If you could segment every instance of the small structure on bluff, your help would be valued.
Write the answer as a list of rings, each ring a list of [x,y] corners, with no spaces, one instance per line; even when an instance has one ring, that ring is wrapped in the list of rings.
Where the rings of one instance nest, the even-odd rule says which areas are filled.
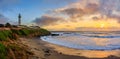
[[[22,25],[21,24],[21,19],[22,17],[20,13],[18,16],[18,26]]]

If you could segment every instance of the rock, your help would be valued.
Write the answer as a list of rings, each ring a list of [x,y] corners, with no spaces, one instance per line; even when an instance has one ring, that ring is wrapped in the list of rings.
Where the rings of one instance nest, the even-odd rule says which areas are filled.
[[[61,54],[62,54],[62,52],[58,53]]]
[[[59,36],[59,34],[51,34],[51,36]]]
[[[50,56],[52,54],[47,53],[45,54],[43,55],[45,56]]]
[[[50,50],[48,49],[44,49],[42,50],[46,53],[50,53]]]

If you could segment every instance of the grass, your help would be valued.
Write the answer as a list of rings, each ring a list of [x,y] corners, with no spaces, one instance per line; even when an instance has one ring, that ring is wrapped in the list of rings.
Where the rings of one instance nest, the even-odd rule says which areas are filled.
[[[16,44],[11,44],[8,46],[6,47],[9,48],[15,51],[16,50],[18,51],[21,50],[23,49],[21,48]]]
[[[2,32],[0,32],[0,41],[6,40],[7,38],[5,36],[5,34],[4,36]]]
[[[3,30],[5,31],[0,31],[0,41],[4,41],[8,39],[15,39],[16,35],[15,37],[14,34],[11,30]]]
[[[50,32],[44,29],[28,29],[24,28],[26,29],[16,30],[12,30],[13,33],[15,33],[20,36],[28,36],[32,34],[34,34],[36,36],[40,35],[38,36],[49,35],[50,33]]]
[[[7,51],[5,46],[1,43],[0,44],[0,59],[6,59],[6,56],[7,52],[5,51]]]
[[[0,31],[0,42],[3,42],[7,40],[9,41],[8,39],[10,39],[10,40],[15,40],[18,39],[18,37],[23,37],[23,36],[25,37],[28,36],[29,37],[30,36],[30,37],[35,37],[35,36],[43,36],[43,35],[49,35],[50,33],[50,32],[44,29],[41,29],[41,28],[40,29],[30,29],[30,28],[28,29],[28,28],[24,28],[24,29],[16,30],[16,29],[11,29],[11,30],[2,30]],[[22,54],[22,52],[20,53],[20,51],[24,50],[20,46],[14,44],[12,44],[11,43],[7,46],[5,45],[5,46],[2,43],[0,43],[0,59],[6,59],[6,58],[8,54],[6,53],[10,51],[6,49],[11,49],[12,51],[17,51],[18,53]],[[9,42],[8,43],[9,43]],[[6,46],[6,47],[5,46]]]
[[[0,41],[7,40],[7,37],[8,39],[11,35],[11,32],[7,30],[3,30],[5,31],[0,31]]]
[[[0,31],[0,41],[4,41],[8,39],[17,39],[19,35],[21,37],[24,36],[30,36],[28,35],[40,36],[49,35],[50,33],[50,32],[44,29],[28,29],[24,28],[26,29],[14,30],[16,29],[8,30]]]

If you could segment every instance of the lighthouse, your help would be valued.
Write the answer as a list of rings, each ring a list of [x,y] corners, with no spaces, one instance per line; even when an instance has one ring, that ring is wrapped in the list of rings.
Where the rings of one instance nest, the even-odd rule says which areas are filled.
[[[21,24],[21,17],[22,19],[21,14],[19,14],[18,17],[18,26],[22,25]]]

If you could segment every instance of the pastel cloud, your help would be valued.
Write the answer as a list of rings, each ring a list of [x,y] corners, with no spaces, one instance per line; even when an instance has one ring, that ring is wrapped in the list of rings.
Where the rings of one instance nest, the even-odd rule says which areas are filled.
[[[102,22],[103,24],[104,22],[105,27],[119,27],[120,24],[118,23],[120,18],[120,13],[119,15],[120,11],[120,0],[91,0],[93,1],[89,0],[79,0],[79,1],[72,3],[62,8],[59,8],[52,11],[52,13],[46,15],[50,15],[50,17],[48,18],[44,18],[43,16],[38,19],[34,19],[36,20],[35,24],[36,23],[46,28],[51,29],[54,27],[55,28],[57,28],[61,30],[64,29],[68,30],[70,29],[74,30],[78,30],[78,28],[91,27],[101,27],[102,25],[101,26]],[[51,27],[51,24],[55,24],[53,25]],[[97,26],[94,24],[98,24]],[[98,22],[101,23],[100,25]],[[114,23],[111,22],[113,21]],[[57,15],[57,19],[56,17]],[[60,17],[62,18],[59,18]],[[65,24],[66,23],[68,24]],[[115,26],[112,26],[113,25]]]
[[[45,15],[41,16],[41,18],[37,18],[32,22],[34,22],[42,26],[50,25],[54,25],[58,23],[57,22],[63,21],[63,18],[59,17],[55,17],[48,15]]]

